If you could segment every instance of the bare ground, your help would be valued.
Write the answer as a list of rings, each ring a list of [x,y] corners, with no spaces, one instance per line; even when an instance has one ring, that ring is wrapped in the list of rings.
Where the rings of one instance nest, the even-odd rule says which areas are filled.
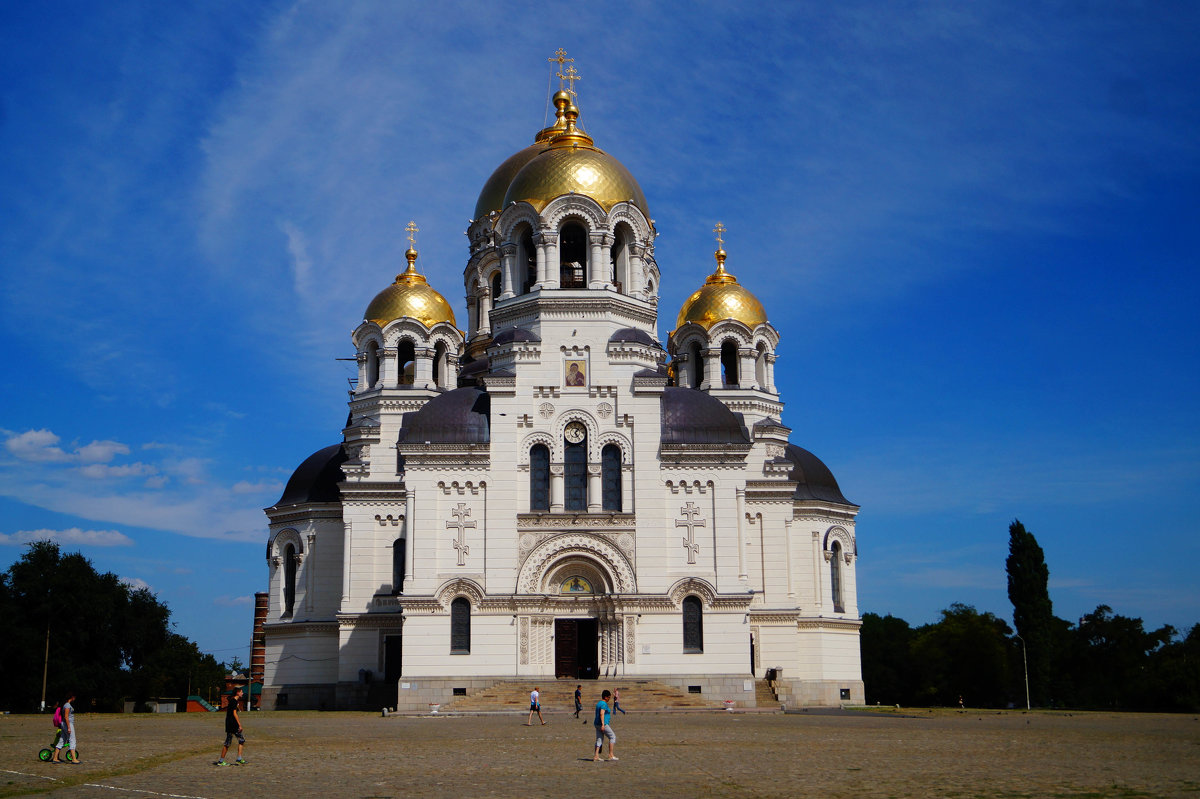
[[[613,799],[673,797],[1200,797],[1200,718],[1188,715],[967,711],[885,711],[839,713],[631,713],[616,720],[618,763],[592,763],[593,728],[563,712],[547,714],[548,726],[523,727],[527,715],[415,718],[359,713],[278,712],[245,714],[247,767],[213,767],[223,736],[223,714],[127,715],[80,715],[78,726],[82,764],[53,766],[37,761],[37,752],[53,735],[48,716],[0,716],[0,797],[39,795],[54,797],[193,797],[197,799],[424,797],[529,797],[583,795]]]

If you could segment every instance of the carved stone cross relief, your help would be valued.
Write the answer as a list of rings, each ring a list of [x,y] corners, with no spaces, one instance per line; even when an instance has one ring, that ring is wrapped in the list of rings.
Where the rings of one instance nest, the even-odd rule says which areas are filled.
[[[458,566],[465,566],[465,559],[471,549],[465,540],[465,530],[476,528],[476,522],[467,520],[471,513],[471,509],[464,503],[460,503],[451,511],[456,520],[446,522],[447,529],[457,530],[457,537],[452,544],[458,555]]]

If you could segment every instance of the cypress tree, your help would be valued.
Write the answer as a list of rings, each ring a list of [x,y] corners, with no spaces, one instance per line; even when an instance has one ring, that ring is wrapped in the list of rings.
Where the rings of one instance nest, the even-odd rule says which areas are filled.
[[[1018,519],[1010,524],[1009,554],[1006,563],[1008,596],[1013,606],[1013,619],[1016,630],[1025,643],[1028,668],[1029,690],[1034,704],[1044,705],[1048,702],[1053,656],[1053,619],[1052,604],[1048,594],[1048,568],[1045,562],[1044,553],[1033,534],[1027,531]]]

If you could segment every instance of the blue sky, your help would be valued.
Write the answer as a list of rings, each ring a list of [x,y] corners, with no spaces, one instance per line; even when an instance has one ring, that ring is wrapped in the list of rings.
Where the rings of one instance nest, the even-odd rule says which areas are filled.
[[[483,182],[505,157],[528,143],[545,118],[550,54],[564,46],[576,60],[582,124],[639,179],[660,232],[656,253],[663,276],[660,335],[668,333],[679,305],[713,268],[713,223],[725,222],[729,270],[761,298],[782,339],[777,370],[793,441],[819,454],[858,504],[860,609],[927,623],[956,600],[1009,617],[1004,568],[1009,520],[1019,516],[1047,551],[1055,613],[1072,621],[1102,602],[1154,625],[1199,623],[1200,413],[1200,218],[1200,6],[1190,2],[1122,3],[439,4],[383,3],[7,2],[0,10],[0,386],[0,567],[20,556],[23,541],[50,536],[167,601],[179,630],[225,660],[248,646],[252,593],[265,587],[265,515],[293,468],[311,452],[340,440],[353,331],[370,299],[403,267],[404,224],[417,220],[422,269],[465,319],[461,287],[466,225]]]

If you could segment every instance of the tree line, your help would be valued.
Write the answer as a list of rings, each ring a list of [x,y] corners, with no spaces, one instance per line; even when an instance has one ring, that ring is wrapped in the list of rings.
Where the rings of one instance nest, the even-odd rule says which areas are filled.
[[[1009,555],[1005,566],[1015,629],[995,615],[958,602],[941,612],[939,621],[915,628],[893,615],[864,614],[861,633],[862,667],[867,703],[919,706],[957,706],[960,701],[971,707],[1024,707],[1027,697],[1033,707],[1194,712],[1200,710],[1200,623],[1183,635],[1170,625],[1147,631],[1142,619],[1119,615],[1103,603],[1075,623],[1054,616],[1048,589],[1048,566],[1034,536],[1017,520],[1010,525]]]
[[[77,693],[80,710],[120,711],[128,698],[140,703],[151,697],[219,696],[226,668],[211,655],[202,653],[195,643],[171,630],[170,610],[147,589],[129,587],[111,572],[99,573],[81,553],[63,554],[54,542],[34,542],[0,577],[0,675],[0,709],[24,712],[39,709],[44,673],[46,706],[51,707],[69,691]]]

